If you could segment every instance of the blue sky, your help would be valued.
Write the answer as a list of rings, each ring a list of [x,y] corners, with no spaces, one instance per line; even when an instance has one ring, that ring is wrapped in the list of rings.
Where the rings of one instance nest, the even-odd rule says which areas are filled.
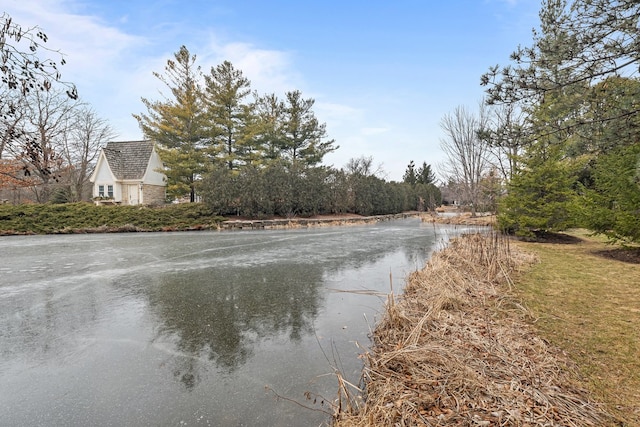
[[[532,28],[537,26],[540,0],[325,0],[321,1],[281,0],[169,0],[147,1],[125,0],[4,0],[4,10],[23,26],[39,25],[49,36],[48,46],[63,51],[68,62],[62,69],[64,79],[76,83],[81,97],[112,125],[121,140],[141,139],[142,135],[132,114],[146,111],[139,98],[161,99],[162,83],[152,76],[153,71],[162,72],[166,62],[183,44],[196,56],[204,72],[228,59],[251,80],[253,89],[262,94],[275,93],[282,97],[288,90],[300,90],[304,97],[314,98],[316,116],[326,124],[329,135],[341,148],[325,158],[325,164],[342,167],[353,157],[372,157],[375,165],[381,165],[389,180],[400,180],[410,159],[420,165],[424,160],[436,169],[445,159],[439,145],[443,135],[439,125],[443,116],[461,104],[475,110],[483,95],[479,77],[492,65],[508,63],[509,55],[517,46],[530,44]]]

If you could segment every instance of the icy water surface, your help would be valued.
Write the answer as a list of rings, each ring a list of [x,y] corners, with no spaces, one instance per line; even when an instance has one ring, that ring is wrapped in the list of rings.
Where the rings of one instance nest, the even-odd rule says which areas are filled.
[[[458,229],[440,228],[411,219],[373,225],[276,231],[200,232],[0,237],[0,425],[17,426],[55,425],[172,426],[316,426],[328,422],[332,409],[321,401],[334,399],[338,386],[332,369],[337,368],[357,384],[362,367],[356,342],[368,346],[368,334],[382,308],[385,297],[342,292],[346,290],[389,292],[391,275],[396,292],[400,289],[407,274],[423,265],[429,254]],[[293,399],[317,410],[304,409],[286,399]],[[305,392],[319,399],[306,401]]]

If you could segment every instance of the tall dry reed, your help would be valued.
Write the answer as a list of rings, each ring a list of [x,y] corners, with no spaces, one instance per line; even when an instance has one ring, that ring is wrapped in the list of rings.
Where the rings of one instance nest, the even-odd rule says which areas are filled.
[[[334,426],[601,426],[611,422],[611,418],[598,407],[580,386],[575,368],[565,356],[538,337],[527,322],[528,312],[510,294],[512,273],[535,261],[532,257],[514,250],[506,237],[497,233],[484,233],[463,236],[452,240],[446,248],[434,254],[424,269],[409,275],[402,296],[389,296],[384,316],[374,330],[372,349],[364,354],[365,366],[363,373],[363,404],[339,408],[334,417]]]

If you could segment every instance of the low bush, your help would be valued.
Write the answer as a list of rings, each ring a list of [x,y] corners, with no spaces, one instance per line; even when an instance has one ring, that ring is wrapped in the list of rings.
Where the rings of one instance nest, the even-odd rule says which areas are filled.
[[[215,215],[204,204],[198,203],[172,205],[160,207],[130,206],[98,206],[88,203],[72,203],[65,204],[0,205],[0,234],[44,234],[121,231],[156,231],[202,229],[215,228],[224,218]]]

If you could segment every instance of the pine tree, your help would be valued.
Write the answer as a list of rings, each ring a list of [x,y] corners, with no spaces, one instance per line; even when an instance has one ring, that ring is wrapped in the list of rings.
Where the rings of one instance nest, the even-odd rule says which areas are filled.
[[[417,183],[418,179],[415,168],[415,164],[413,160],[411,160],[408,165],[403,176],[403,182],[413,186]]]
[[[212,124],[212,136],[210,152],[224,161],[231,170],[243,164],[250,163],[252,155],[257,149],[252,143],[251,135],[248,130],[253,119],[251,105],[247,102],[247,98],[251,92],[250,87],[250,82],[243,74],[241,70],[236,70],[229,61],[225,61],[221,64],[211,68],[210,74],[205,76],[205,86],[207,113]]]
[[[315,102],[312,98],[304,99],[300,91],[286,92],[286,99],[284,103],[284,113],[282,117],[282,140],[278,142],[283,157],[292,163],[299,163],[310,166],[319,164],[325,155],[337,149],[334,140],[327,140],[326,124],[319,122],[313,111],[313,106]]]
[[[436,178],[435,174],[432,169],[430,165],[425,162],[423,162],[422,166],[418,169],[417,176],[417,182],[421,184],[432,184],[435,182]]]
[[[282,159],[283,155],[281,148],[284,144],[284,124],[285,104],[274,93],[262,96],[257,96],[254,105],[255,120],[249,130],[255,145],[261,149],[261,154],[258,158],[257,162],[268,163]]]
[[[542,233],[562,231],[574,225],[576,214],[575,207],[576,197],[573,187],[575,180],[572,169],[566,161],[562,161],[562,147],[556,144],[543,147],[539,145],[537,150],[529,152],[528,157],[522,160],[523,166],[507,185],[507,195],[500,201],[499,206],[498,224],[501,229],[521,236],[533,238]]]
[[[203,97],[199,82],[201,75],[200,68],[195,65],[196,56],[190,54],[186,47],[182,46],[167,63],[165,67],[165,74],[153,73],[169,90],[170,94],[161,101],[153,101],[141,98],[148,112],[134,115],[146,138],[153,140],[158,144],[159,153],[166,168],[165,173],[168,179],[167,194],[177,197],[189,194],[191,202],[195,201],[195,188],[197,182],[208,167],[207,155],[205,148],[208,144],[209,126],[204,111]]]

